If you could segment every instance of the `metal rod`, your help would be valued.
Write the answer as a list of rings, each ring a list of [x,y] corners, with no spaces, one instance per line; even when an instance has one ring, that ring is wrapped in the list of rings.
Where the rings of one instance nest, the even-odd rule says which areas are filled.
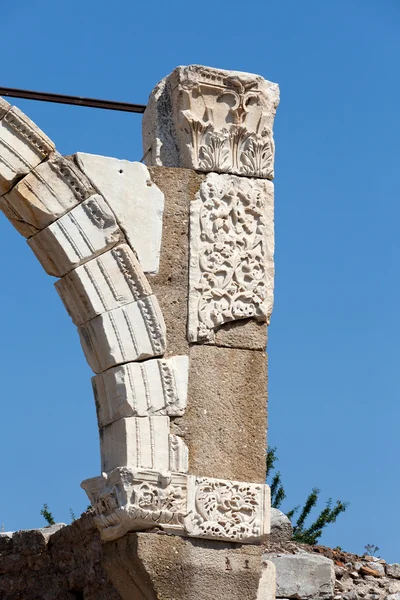
[[[122,102],[96,99],[43,92],[30,91],[12,88],[0,87],[0,96],[5,96],[40,101],[57,103],[97,108],[111,110],[138,113],[144,113],[146,105],[134,104]]]

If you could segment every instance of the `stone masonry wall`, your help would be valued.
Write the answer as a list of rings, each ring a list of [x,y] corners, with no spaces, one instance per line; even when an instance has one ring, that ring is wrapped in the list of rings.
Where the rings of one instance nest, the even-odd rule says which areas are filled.
[[[102,551],[100,536],[90,513],[85,513],[82,517],[68,526],[58,525],[48,528],[0,534],[0,600],[121,600],[120,596],[111,583],[101,565]]]

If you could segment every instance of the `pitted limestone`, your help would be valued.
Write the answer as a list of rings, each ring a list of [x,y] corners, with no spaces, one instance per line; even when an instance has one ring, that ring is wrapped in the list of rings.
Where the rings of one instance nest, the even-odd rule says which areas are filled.
[[[95,187],[102,194],[114,213],[120,226],[124,233],[129,244],[135,251],[144,272],[156,273],[159,267],[164,201],[164,196],[157,186],[152,182],[146,166],[141,163],[82,153],[77,153],[76,159],[79,166]]]
[[[6,113],[0,121],[0,197],[8,192],[18,179],[27,174],[38,165],[54,151],[55,147],[53,143],[24,113],[14,106]]]
[[[163,355],[165,350],[166,342],[165,324],[156,297],[152,295],[100,315],[89,321],[78,329],[82,345],[87,361],[94,372],[99,373],[117,365],[129,362]]]
[[[96,403],[98,421],[100,428],[123,417],[138,416],[163,415],[174,416],[182,415],[186,406],[189,361],[187,356],[176,356],[165,360],[161,359],[150,360],[140,363],[127,363],[110,369],[92,379]]]
[[[47,273],[57,277],[62,277],[77,267],[102,253],[122,240],[123,236],[110,209],[101,196],[96,195],[89,198],[59,219],[28,240],[29,245]]]
[[[5,197],[6,202],[11,205],[21,221],[30,225],[40,231],[55,221],[77,205],[92,195],[94,191],[89,182],[72,161],[61,156],[58,152],[54,152],[49,159],[43,162],[17,183]]]
[[[128,304],[152,293],[151,288],[134,253],[127,244],[121,244],[102,254],[98,257],[77,268],[56,282],[55,286],[66,308],[74,323],[79,326],[103,313]]]

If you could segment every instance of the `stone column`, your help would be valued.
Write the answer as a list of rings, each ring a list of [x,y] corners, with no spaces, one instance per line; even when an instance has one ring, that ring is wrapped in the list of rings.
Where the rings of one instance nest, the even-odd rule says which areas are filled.
[[[150,97],[143,124],[144,154],[147,165],[82,153],[62,158],[50,140],[22,113],[0,98],[0,207],[31,247],[47,273],[60,279],[54,284],[78,331],[85,357],[94,372],[93,383],[99,428],[102,474],[82,482],[95,510],[95,521],[104,542],[104,564],[123,599],[180,600],[222,598],[250,600],[273,597],[273,566],[260,586],[262,543],[270,529],[270,494],[265,478],[267,387],[266,343],[273,298],[273,121],[278,100],[278,87],[258,76],[197,66],[180,67],[158,84]]]

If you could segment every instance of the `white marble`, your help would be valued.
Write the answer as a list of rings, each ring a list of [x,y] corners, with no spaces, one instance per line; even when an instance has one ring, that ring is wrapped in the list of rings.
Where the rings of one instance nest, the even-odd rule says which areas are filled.
[[[5,113],[0,121],[0,197],[9,191],[16,181],[28,173],[46,158],[54,151],[55,147],[52,141],[21,111],[17,107],[13,107]]]
[[[77,206],[62,217],[29,239],[28,243],[47,273],[57,277],[62,277],[77,267],[122,241],[122,233],[117,224],[114,215],[102,197],[98,195],[94,195]]]
[[[224,323],[240,319],[252,317],[259,321],[269,323],[273,305],[274,277],[274,187],[272,182],[261,179],[251,179],[225,174],[209,173],[190,207],[190,260],[188,338],[190,342],[214,340],[214,331]]]
[[[187,356],[175,356],[171,358],[149,360],[139,363],[127,363],[110,369],[92,378],[92,382],[95,396],[99,428],[123,417],[159,415],[180,416],[184,413],[187,401],[187,395],[189,360]]]
[[[9,110],[10,110],[11,106],[4,98],[0,97],[0,119],[2,119]]]
[[[100,314],[128,304],[152,293],[151,288],[136,257],[130,247],[126,244],[120,244],[72,271],[61,279],[56,282],[55,286],[66,308],[74,323],[79,326],[85,323]]]
[[[150,96],[143,120],[143,149],[146,164],[189,168],[209,172],[218,172],[272,179],[274,174],[274,158],[273,123],[279,100],[279,86],[260,76],[236,71],[229,71],[197,65],[178,67],[157,85]]]
[[[189,466],[189,457],[188,448],[182,438],[176,435],[170,434],[169,439],[169,470],[175,472],[187,473]]]
[[[94,372],[99,373],[120,364],[164,355],[166,343],[166,333],[164,320],[157,300],[153,294],[130,304],[102,314],[89,321],[78,329],[82,345],[87,361]]]
[[[151,417],[133,417],[120,419],[100,429],[100,442],[102,471],[108,472],[117,467],[127,466],[137,468],[147,468],[161,471],[169,469],[169,418],[165,416],[153,416]]]
[[[55,151],[49,159],[40,164],[21,180],[5,195],[4,199],[14,210],[18,216],[19,220],[30,225],[39,231],[48,226],[74,207],[94,194],[94,190],[87,179],[74,164],[72,160],[63,157]]]
[[[96,513],[94,520],[100,532],[103,541],[109,541],[117,539],[130,531],[141,531],[158,527],[171,534],[183,535],[184,531],[183,521],[187,511],[187,478],[184,474],[141,470],[123,467],[119,467],[110,472],[84,481],[80,486],[85,490]]]
[[[78,165],[106,200],[116,216],[118,222],[126,237],[128,243],[135,251],[145,273],[157,273],[159,266],[160,252],[164,203],[164,195],[151,180],[147,167],[139,162],[132,162],[101,156],[82,153],[77,153],[76,158]]]
[[[270,489],[267,485],[210,478],[191,475],[188,478],[188,514],[184,521],[187,536],[211,539],[242,543],[258,543],[265,540],[270,531]]]
[[[269,531],[269,513],[270,491],[266,485],[193,476],[164,471],[148,471],[131,466],[119,467],[101,476],[86,480],[81,484],[87,493],[92,505],[96,512],[95,521],[103,540],[117,539],[129,531],[139,531],[149,529],[151,522],[167,532],[190,537],[237,543],[263,543]]]

